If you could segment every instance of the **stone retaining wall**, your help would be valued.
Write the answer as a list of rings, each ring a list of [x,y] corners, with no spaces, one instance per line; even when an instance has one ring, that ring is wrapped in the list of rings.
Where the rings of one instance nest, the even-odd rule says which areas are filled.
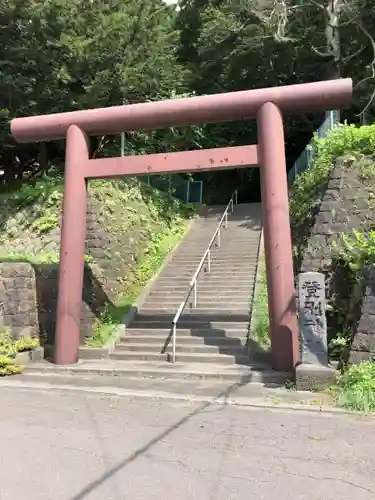
[[[0,302],[1,306],[0,319],[0,324],[11,327],[14,338],[26,335],[39,336],[42,345],[53,345],[55,329],[58,274],[58,265],[46,265],[34,266],[29,263],[0,263]],[[89,267],[85,265],[84,282],[84,294],[82,303],[81,324],[81,344],[84,344],[86,337],[91,335],[93,320],[99,313],[107,299],[97,281],[94,277]]]
[[[326,275],[327,293],[328,300],[334,295],[341,304],[348,302],[352,292],[351,285],[348,281],[347,274],[334,259],[333,250],[333,243],[338,240],[341,233],[350,234],[355,229],[366,232],[375,226],[375,211],[369,208],[369,201],[373,196],[373,188],[364,184],[359,175],[359,170],[354,158],[340,158],[333,169],[327,185],[322,186],[320,202],[316,209],[316,213],[312,227],[301,229],[308,232],[307,245],[303,252],[302,261],[297,265],[296,273],[313,271],[322,272]],[[355,334],[349,357],[353,364],[369,358],[370,352],[373,347],[373,337],[375,330],[375,298],[371,294],[375,284],[371,280],[367,285],[363,304],[358,325],[353,330]],[[337,324],[335,315],[328,314],[328,339],[333,333],[337,333]]]
[[[14,339],[24,335],[39,335],[39,329],[37,307],[37,302],[34,270],[30,264],[16,263],[0,263],[0,305],[1,309],[0,316],[0,324],[12,328]]]
[[[374,356],[375,356],[375,266],[368,271],[365,280],[365,291],[360,314],[358,325],[355,332],[350,350],[349,359],[349,363],[354,364],[367,360]]]
[[[340,233],[351,233],[353,229],[366,231],[375,226],[375,211],[369,209],[368,204],[373,188],[365,186],[358,175],[358,171],[352,161],[343,158],[338,160],[332,172],[328,183],[322,191],[321,203],[318,207],[313,226],[310,230],[308,241],[299,272],[317,271],[322,272],[332,270],[332,243],[337,240]]]

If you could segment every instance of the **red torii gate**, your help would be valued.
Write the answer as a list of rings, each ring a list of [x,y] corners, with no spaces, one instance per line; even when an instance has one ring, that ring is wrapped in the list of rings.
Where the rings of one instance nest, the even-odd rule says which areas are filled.
[[[270,324],[273,363],[276,370],[292,371],[299,360],[299,345],[289,212],[282,112],[286,113],[338,109],[349,105],[352,97],[352,79],[339,79],[329,81],[170,100],[14,119],[11,123],[12,134],[18,142],[37,142],[66,138],[65,180],[60,252],[59,284],[57,310],[55,364],[70,364],[78,361],[80,318],[83,280],[87,192],[87,179],[131,175],[145,175],[161,173],[188,172],[237,168],[260,165],[261,191]],[[198,124],[250,119],[257,117],[258,133],[258,145],[103,159],[89,159],[88,136],[115,134],[132,130],[149,130]]]

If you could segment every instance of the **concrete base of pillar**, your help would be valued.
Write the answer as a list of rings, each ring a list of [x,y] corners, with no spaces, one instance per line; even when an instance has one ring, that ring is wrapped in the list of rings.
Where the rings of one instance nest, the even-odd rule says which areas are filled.
[[[335,382],[337,371],[333,367],[317,364],[301,363],[296,368],[296,387],[298,391],[312,391],[321,390],[329,387]]]

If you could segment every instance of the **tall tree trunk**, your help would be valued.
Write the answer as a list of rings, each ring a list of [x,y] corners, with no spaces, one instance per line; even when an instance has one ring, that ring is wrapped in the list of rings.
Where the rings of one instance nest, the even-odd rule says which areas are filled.
[[[325,8],[326,18],[326,25],[325,30],[327,53],[329,57],[327,65],[326,74],[327,79],[333,79],[340,78],[341,72],[341,58],[340,35],[340,17],[342,4],[342,0],[329,0]]]

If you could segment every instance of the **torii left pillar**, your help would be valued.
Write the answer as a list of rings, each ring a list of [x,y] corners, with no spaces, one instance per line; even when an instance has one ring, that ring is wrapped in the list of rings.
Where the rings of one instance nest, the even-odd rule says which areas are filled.
[[[72,125],[67,129],[63,215],[63,220],[61,226],[59,279],[59,290],[57,308],[57,326],[55,336],[55,364],[66,365],[78,362],[78,353],[80,325],[84,266],[85,234],[87,202],[87,182],[84,175],[84,166],[89,160],[89,143],[86,135],[77,125]]]

